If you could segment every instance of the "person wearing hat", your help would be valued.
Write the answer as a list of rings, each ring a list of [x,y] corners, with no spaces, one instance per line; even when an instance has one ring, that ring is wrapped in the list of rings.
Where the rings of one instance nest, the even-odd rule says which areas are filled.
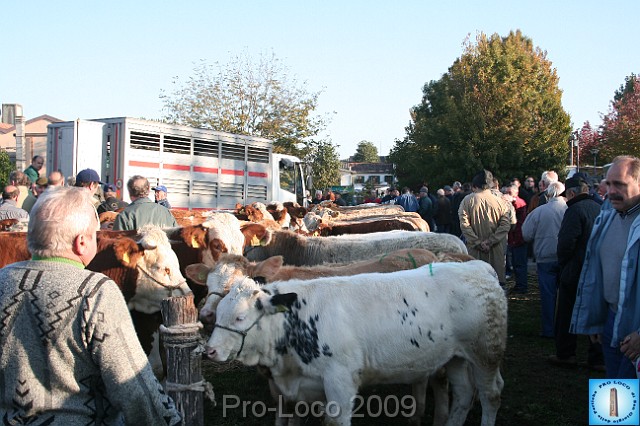
[[[127,207],[129,204],[117,198],[117,188],[115,184],[106,184],[103,188],[105,199],[97,208],[98,214],[103,213],[107,211],[116,211],[123,208]]]
[[[570,333],[571,319],[577,293],[578,285],[584,262],[588,243],[596,218],[600,212],[600,205],[590,197],[588,183],[580,176],[574,176],[565,181],[565,190],[561,195],[567,198],[567,209],[564,214],[558,235],[557,255],[558,259],[558,290],[555,321],[555,336],[556,354],[548,358],[552,364],[563,366],[576,364],[577,335]],[[603,364],[601,344],[591,341],[588,352],[588,364],[600,368]]]
[[[436,230],[434,219],[434,214],[437,210],[437,206],[429,196],[427,186],[420,187],[418,198],[418,213],[422,218],[428,224],[430,232],[435,232]]]
[[[87,188],[90,191],[93,198],[94,207],[97,207],[100,203],[100,199],[95,196],[99,188],[102,184],[100,177],[96,171],[92,169],[84,169],[78,173],[76,177],[74,186]]]
[[[137,230],[147,224],[152,224],[162,228],[177,227],[178,225],[170,210],[149,200],[150,186],[148,179],[140,175],[134,175],[127,181],[127,188],[132,202],[119,213],[114,223],[113,230]]]
[[[22,208],[28,212],[30,212],[33,206],[37,200],[40,195],[47,189],[48,185],[48,179],[44,177],[41,177],[36,180],[34,190],[32,193],[30,190],[29,196],[25,199],[23,203]]]
[[[155,192],[155,203],[156,203],[165,207],[168,209],[171,209],[171,206],[167,198],[167,191],[168,193],[166,186],[162,185],[159,185],[153,188],[152,188]]]

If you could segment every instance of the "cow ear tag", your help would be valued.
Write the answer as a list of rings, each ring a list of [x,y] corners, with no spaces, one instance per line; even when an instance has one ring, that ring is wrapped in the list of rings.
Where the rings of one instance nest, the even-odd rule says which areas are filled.
[[[122,258],[123,262],[127,264],[130,264],[130,260],[129,255],[126,251],[124,254],[123,252]]]
[[[200,246],[197,241],[194,235],[191,240],[191,244],[193,248],[200,248]]]
[[[259,238],[255,235],[254,235],[251,240],[251,245],[254,246],[261,246]]]
[[[281,304],[276,306],[276,312],[279,313],[287,312],[290,310],[284,305]]]

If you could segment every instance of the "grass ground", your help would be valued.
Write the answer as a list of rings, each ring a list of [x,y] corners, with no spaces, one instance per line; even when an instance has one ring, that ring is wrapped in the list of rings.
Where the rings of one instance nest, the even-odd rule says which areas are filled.
[[[502,404],[497,416],[496,425],[574,426],[588,423],[588,379],[593,378],[604,378],[604,373],[592,371],[585,367],[563,368],[550,365],[546,360],[547,356],[554,353],[553,340],[540,337],[540,302],[536,276],[529,274],[529,294],[509,296],[509,320],[507,348],[502,368],[502,374],[505,384],[502,394]],[[203,361],[204,376],[214,385],[217,404],[205,403],[205,425],[257,425],[274,424],[274,412],[261,412],[275,406],[271,399],[265,379],[257,374],[254,369],[235,364],[218,365],[210,361]],[[388,403],[388,411],[394,411],[395,403],[410,392],[409,386],[376,386],[362,390],[363,400],[373,403],[371,411],[375,413],[377,398]],[[352,420],[354,425],[407,425],[407,419],[401,416],[368,416]],[[465,424],[480,425],[481,411],[480,402],[476,401]],[[587,337],[578,339],[577,356],[579,363],[586,363]],[[432,425],[432,398],[430,393],[427,398],[427,415],[421,424]],[[309,416],[301,424],[310,426],[323,424],[319,419]],[[243,400],[239,408],[230,408],[236,401],[234,394]],[[246,409],[242,410],[242,403],[247,404]]]

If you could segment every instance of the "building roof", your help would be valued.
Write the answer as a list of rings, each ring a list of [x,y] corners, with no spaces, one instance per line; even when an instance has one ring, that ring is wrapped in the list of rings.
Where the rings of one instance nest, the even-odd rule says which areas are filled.
[[[393,175],[393,164],[389,163],[350,163],[351,170],[359,174],[384,174]]]
[[[35,122],[43,120],[48,121],[52,123],[62,122],[63,120],[54,117],[46,114],[32,118],[26,121],[24,125],[28,125]],[[15,125],[4,123],[0,123],[0,134],[5,134],[10,132],[15,131]]]

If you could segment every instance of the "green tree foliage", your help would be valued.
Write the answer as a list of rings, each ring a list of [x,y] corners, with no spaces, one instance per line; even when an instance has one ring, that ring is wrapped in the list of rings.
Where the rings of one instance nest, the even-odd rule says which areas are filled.
[[[317,143],[313,150],[306,158],[307,164],[311,165],[312,170],[311,174],[314,188],[322,190],[332,186],[336,186],[340,184],[340,162],[336,147],[331,142],[323,140]]]
[[[602,135],[602,141],[600,152],[598,156],[602,164],[610,161],[617,155],[629,155],[640,156],[640,77],[632,75],[625,79],[625,84],[621,86],[614,96],[609,113],[603,117],[603,123],[601,131]]]
[[[296,155],[301,155],[301,145],[307,145],[311,139],[326,128],[327,120],[326,116],[314,116],[320,92],[309,93],[304,85],[289,77],[288,70],[273,54],[269,56],[261,55],[256,64],[246,52],[232,58],[226,65],[215,62],[213,66],[204,61],[193,68],[193,75],[182,85],[177,76],[174,80],[175,90],[169,94],[162,90],[160,97],[163,101],[165,114],[163,119],[168,122],[233,133],[263,137],[274,141],[274,151]]]
[[[372,163],[377,163],[380,161],[377,148],[372,142],[362,140],[358,145],[356,152],[353,158],[353,162]]]
[[[4,188],[9,182],[9,176],[11,172],[15,169],[15,165],[10,159],[9,155],[6,150],[0,148],[0,185]]]
[[[416,187],[424,182],[439,186],[458,180],[470,180],[474,173],[483,168],[489,169],[502,180],[529,174],[536,175],[547,169],[563,170],[569,154],[570,118],[561,105],[561,91],[558,87],[558,77],[544,51],[534,47],[531,40],[517,31],[503,38],[495,34],[489,37],[481,33],[474,44],[467,39],[463,54],[438,81],[431,81],[424,86],[422,102],[412,109],[412,121],[406,129],[407,135],[404,140],[396,142],[390,153],[391,160],[396,164],[396,172],[401,185]]]

